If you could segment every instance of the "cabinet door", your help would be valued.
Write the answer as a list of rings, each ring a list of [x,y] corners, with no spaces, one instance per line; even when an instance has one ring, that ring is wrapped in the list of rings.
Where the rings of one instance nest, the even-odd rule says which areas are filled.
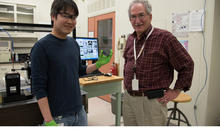
[[[14,22],[14,17],[15,19],[14,12],[14,5],[6,4],[5,4],[0,3],[0,22]]]
[[[104,50],[108,52],[111,48],[113,50],[113,54],[110,63],[107,64],[99,69],[101,72],[106,73],[110,72],[110,69],[112,64],[114,60],[115,42],[115,12],[111,12],[111,13],[101,15],[93,17],[90,17],[88,20],[88,32],[94,32],[94,37],[98,37],[99,39],[99,50]],[[101,96],[99,97],[109,102],[111,102],[111,98],[110,95],[104,95],[106,96]]]
[[[17,21],[19,23],[34,23],[34,8],[33,6],[21,5],[17,5],[16,9]]]
[[[0,62],[9,62],[10,60],[10,54],[11,56],[10,49],[10,41],[0,41]]]

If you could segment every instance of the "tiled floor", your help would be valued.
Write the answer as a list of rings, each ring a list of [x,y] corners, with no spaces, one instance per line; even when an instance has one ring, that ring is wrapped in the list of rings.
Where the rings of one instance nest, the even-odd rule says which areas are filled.
[[[112,113],[111,108],[111,103],[105,101],[99,98],[95,97],[96,98],[89,98],[88,101],[88,125],[91,126],[114,126],[115,124],[115,115]],[[123,125],[122,118],[121,120],[121,125]]]

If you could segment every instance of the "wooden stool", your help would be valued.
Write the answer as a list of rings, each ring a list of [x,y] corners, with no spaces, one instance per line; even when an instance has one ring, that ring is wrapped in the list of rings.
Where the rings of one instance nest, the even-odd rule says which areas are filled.
[[[193,99],[188,95],[186,94],[181,92],[178,96],[178,97],[172,100],[173,103],[174,101],[174,108],[169,108],[168,111],[172,111],[171,112],[168,118],[167,125],[168,127],[170,123],[171,118],[173,120],[178,120],[178,126],[180,126],[180,122],[182,122],[186,124],[188,125],[186,126],[191,126],[187,118],[182,111],[177,108],[177,104],[180,103],[190,102]],[[183,116],[184,120],[181,119],[181,115]],[[178,119],[177,117],[176,113],[177,114],[178,112]]]

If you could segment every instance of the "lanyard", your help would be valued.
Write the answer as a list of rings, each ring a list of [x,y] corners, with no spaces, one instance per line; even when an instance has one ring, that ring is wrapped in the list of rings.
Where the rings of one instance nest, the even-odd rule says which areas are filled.
[[[143,44],[141,49],[138,54],[138,56],[136,56],[136,46],[135,42],[136,44],[136,39],[134,39],[134,69],[133,67],[134,73],[134,77],[136,80],[136,62],[137,60],[140,56],[143,51],[143,50],[145,46],[145,44],[147,40],[152,33],[154,29],[154,27],[152,27],[151,31],[150,31],[145,40],[144,44]]]
[[[140,56],[143,51],[143,50],[145,46],[145,44],[147,40],[152,33],[154,29],[154,27],[152,27],[151,31],[150,31],[145,40],[144,44],[142,46],[141,50],[139,52],[138,56],[136,56],[136,44],[135,46],[136,39],[134,39],[134,55],[135,65],[136,67],[136,62],[137,60]]]

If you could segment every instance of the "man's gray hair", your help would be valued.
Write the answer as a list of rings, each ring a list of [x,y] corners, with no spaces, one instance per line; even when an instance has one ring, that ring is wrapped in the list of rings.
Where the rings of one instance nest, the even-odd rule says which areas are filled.
[[[134,0],[130,3],[128,11],[129,19],[130,17],[130,12],[131,8],[134,4],[139,3],[143,4],[145,8],[147,14],[151,14],[152,10],[152,7],[148,0]]]

